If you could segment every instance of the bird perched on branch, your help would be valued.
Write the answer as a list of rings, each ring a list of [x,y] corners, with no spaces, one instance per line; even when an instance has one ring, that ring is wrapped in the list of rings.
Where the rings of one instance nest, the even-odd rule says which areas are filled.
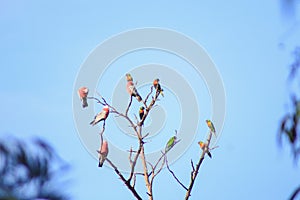
[[[133,80],[132,76],[128,73],[126,75],[127,84],[126,87],[127,91],[131,96],[136,97],[136,98],[138,101],[138,102],[142,101],[142,97],[139,94],[133,82]]]
[[[87,99],[87,97],[89,90],[87,87],[81,87],[80,89],[79,87],[78,94],[79,95],[81,102],[82,100],[82,107],[84,108],[88,106]]]
[[[139,110],[139,116],[140,120],[142,120],[145,113],[144,111],[145,109],[142,105]],[[139,124],[142,125],[143,125],[143,123]]]
[[[214,125],[210,120],[206,120],[207,125],[212,133],[216,136],[216,133]]]
[[[201,141],[199,141],[198,144],[199,144],[201,149],[204,151],[206,151],[207,155],[211,158],[212,158],[212,156],[207,145],[208,144]]]
[[[158,78],[153,81],[153,85],[156,90],[156,93],[158,93],[162,95],[162,97],[164,97],[163,90],[161,87],[161,85],[159,83],[160,80]]]
[[[139,110],[139,116],[141,121],[143,117],[144,115],[144,111],[145,109],[142,105]]]
[[[101,112],[100,112],[95,116],[93,121],[89,123],[93,126],[96,125],[98,123],[103,120],[106,120],[107,116],[108,118],[109,112],[109,106],[107,105],[105,105],[102,110]]]
[[[99,150],[96,151],[99,153],[99,162],[98,167],[102,167],[104,163],[105,159],[106,160],[108,153],[108,144],[106,140],[104,140]]]
[[[177,140],[176,142],[177,138],[178,137],[174,136],[170,138],[167,143],[165,149],[165,153],[167,153],[170,149],[174,147],[174,146],[177,142]]]

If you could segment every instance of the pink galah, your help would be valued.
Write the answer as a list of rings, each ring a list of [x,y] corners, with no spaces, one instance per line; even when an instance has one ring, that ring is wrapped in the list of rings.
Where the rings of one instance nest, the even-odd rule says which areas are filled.
[[[105,160],[106,160],[108,153],[109,149],[108,151],[108,144],[106,140],[104,140],[101,147],[100,147],[99,151],[97,151],[99,154],[99,162],[98,167],[102,167]]]
[[[82,104],[83,108],[87,107],[88,105],[87,101],[87,97],[89,90],[87,87],[81,87],[80,89],[79,87],[78,94],[79,95],[81,102],[82,100]]]
[[[133,82],[131,81],[127,81],[126,89],[129,94],[134,97],[136,97],[136,98],[138,101],[139,103],[142,99],[137,90]]]
[[[106,120],[107,116],[108,118],[109,113],[109,109],[108,105],[105,105],[102,110],[101,112],[100,112],[95,116],[93,121],[89,123],[93,126],[96,125],[98,123],[103,120]]]

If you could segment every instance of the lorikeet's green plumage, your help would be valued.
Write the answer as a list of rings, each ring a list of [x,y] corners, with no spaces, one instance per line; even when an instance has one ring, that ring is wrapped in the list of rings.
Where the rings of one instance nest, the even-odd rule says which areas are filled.
[[[168,152],[176,143],[177,138],[178,137],[175,136],[171,137],[167,143],[166,147],[165,148],[165,152]]]
[[[206,120],[206,122],[208,126],[209,127],[211,132],[214,133],[215,137],[216,135],[216,133],[214,125],[210,120]]]

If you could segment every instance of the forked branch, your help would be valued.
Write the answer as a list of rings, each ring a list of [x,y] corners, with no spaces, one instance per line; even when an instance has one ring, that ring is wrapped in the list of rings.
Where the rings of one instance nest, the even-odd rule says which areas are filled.
[[[207,149],[203,150],[198,162],[195,168],[192,161],[191,160],[192,166],[191,177],[189,186],[185,196],[185,200],[188,200],[191,195],[192,190],[197,176],[201,165],[205,157],[206,152],[207,153],[210,143],[212,135],[212,134],[211,130],[210,132],[207,139]]]
[[[135,197],[136,199],[141,200],[142,200],[142,199],[135,189],[134,186],[131,186],[130,182],[126,181],[126,180],[122,174],[114,164],[107,158],[106,159],[106,160],[115,171],[116,173],[124,183],[127,187],[132,193]]]
[[[168,170],[172,175],[175,180],[187,191],[188,191],[188,188],[179,180],[175,174],[170,168],[168,164],[167,158],[166,160],[166,165]]]

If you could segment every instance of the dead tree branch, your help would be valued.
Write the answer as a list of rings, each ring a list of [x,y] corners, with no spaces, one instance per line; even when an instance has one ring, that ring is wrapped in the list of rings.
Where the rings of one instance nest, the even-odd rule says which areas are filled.
[[[175,174],[170,168],[168,164],[167,158],[166,160],[166,165],[168,170],[172,175],[177,182],[187,191],[188,191],[188,188],[177,178]]]
[[[151,86],[150,91],[143,102],[146,108],[147,107],[148,107],[146,103],[147,103],[148,99],[152,93],[153,91],[153,86]]]
[[[122,174],[114,164],[107,158],[106,159],[106,160],[115,171],[116,173],[124,183],[127,187],[132,193],[135,197],[136,199],[141,200],[142,200],[142,199],[135,189],[133,185],[132,187],[131,184],[126,180]]]
[[[105,106],[105,103],[101,102],[98,98],[94,97],[87,97],[87,99],[92,99],[96,101],[98,103],[104,106]]]
[[[300,185],[293,193],[289,199],[290,200],[295,200],[298,195],[299,193],[300,195]]]
[[[130,98],[130,101],[127,107],[125,112],[125,116],[128,116],[128,112],[130,107],[132,103],[132,95]]]
[[[131,169],[130,175],[127,181],[130,182],[134,174],[135,167],[137,162],[137,160],[141,152],[142,146],[142,144],[140,144],[139,147],[138,151],[137,151],[133,161],[130,159]],[[130,153],[132,156],[132,151]]]
[[[148,133],[143,136],[142,131],[142,127],[145,120],[153,107],[154,107],[160,93],[157,90],[153,98],[149,103],[147,103],[150,97],[153,92],[153,86],[151,86],[150,90],[145,99],[142,103],[144,104],[145,108],[145,112],[140,122],[135,115],[136,123],[132,119],[128,117],[128,113],[132,104],[133,99],[131,95],[127,108],[126,108],[125,113],[120,112],[114,107],[109,104],[101,95],[97,93],[100,97],[99,99],[94,97],[88,97],[88,99],[92,99],[103,106],[106,105],[109,107],[111,113],[113,113],[120,117],[125,118],[128,122],[130,127],[134,130],[134,134],[137,138],[139,143],[138,151],[133,151],[131,147],[129,154],[129,162],[131,167],[130,172],[128,179],[126,179],[122,173],[118,169],[107,157],[106,159],[108,164],[113,168],[115,172],[120,178],[131,192],[136,199],[142,199],[135,189],[136,181],[136,174],[144,176],[145,184],[146,184],[147,192],[149,200],[153,200],[153,190],[152,192],[154,178],[161,172],[165,163],[166,159],[165,153],[163,153],[154,166],[150,163],[147,162],[145,154],[144,141],[142,140],[150,134]],[[139,158],[140,158],[143,166],[143,173],[136,173],[135,170],[136,165]],[[101,132],[99,133],[101,142],[101,147],[103,142],[103,134],[105,130],[105,122],[104,120]],[[151,173],[149,174],[148,168],[148,164],[152,169]]]
[[[101,145],[100,147],[102,147],[103,141],[103,134],[105,130],[105,121],[104,119],[102,129],[100,133],[99,132],[100,137],[100,141]]]
[[[206,153],[207,153],[210,143],[212,135],[212,134],[211,130],[210,132],[207,139],[207,148],[204,150],[203,150],[198,162],[196,166],[196,168],[195,169],[193,163],[191,160],[193,170],[192,170],[191,174],[191,178],[189,186],[185,196],[185,200],[188,200],[191,195],[192,189],[193,187],[197,176],[201,165],[204,159]]]

